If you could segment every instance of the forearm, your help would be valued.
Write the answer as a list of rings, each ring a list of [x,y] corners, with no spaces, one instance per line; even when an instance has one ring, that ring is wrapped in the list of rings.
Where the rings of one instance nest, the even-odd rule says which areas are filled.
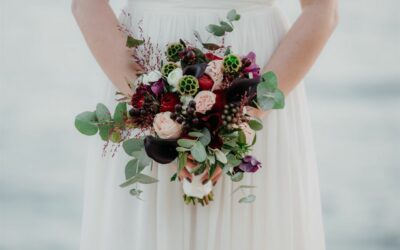
[[[266,66],[265,71],[273,71],[277,74],[280,86],[283,92],[287,95],[301,81],[312,66],[331,35],[336,25],[337,19],[337,4],[336,0],[302,0],[301,2],[303,9],[300,16],[283,39],[275,52]]]
[[[120,31],[118,27],[119,23],[115,15],[106,0],[74,0],[72,9],[77,22],[89,47],[102,69],[117,88],[120,91],[127,94],[131,94],[131,91],[126,82],[126,79],[135,79],[136,75],[133,66],[130,53],[126,46],[126,38],[122,31]]]

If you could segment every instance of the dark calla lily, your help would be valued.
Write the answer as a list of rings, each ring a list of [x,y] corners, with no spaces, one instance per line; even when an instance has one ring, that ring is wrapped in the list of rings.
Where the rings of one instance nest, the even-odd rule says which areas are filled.
[[[257,91],[257,86],[260,81],[260,77],[256,77],[258,78],[249,79],[245,78],[239,78],[234,80],[231,85],[228,89],[226,93],[227,103],[233,103],[237,104],[241,102],[242,99],[245,94],[249,97],[253,97],[256,95]]]
[[[167,164],[175,160],[178,155],[178,153],[176,150],[177,145],[178,147],[177,140],[173,139],[160,139],[153,136],[147,136],[144,140],[144,144],[145,150],[148,156],[155,161],[161,164]]]
[[[197,78],[201,77],[204,73],[207,66],[207,64],[205,63],[199,63],[201,64],[197,64],[186,66],[183,70],[183,75],[191,75],[196,77]]]

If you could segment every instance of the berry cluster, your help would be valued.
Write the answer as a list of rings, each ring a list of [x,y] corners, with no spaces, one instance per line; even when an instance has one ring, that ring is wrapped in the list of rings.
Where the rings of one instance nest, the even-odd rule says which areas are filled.
[[[171,118],[180,124],[183,124],[183,128],[186,130],[190,129],[192,127],[197,127],[199,124],[199,120],[196,115],[195,106],[196,108],[196,102],[192,100],[191,100],[185,110],[181,104],[179,104],[175,105],[175,112],[171,113]]]
[[[222,115],[221,116],[221,117],[223,121],[223,126],[224,126],[229,130],[233,129],[234,127],[234,125],[238,125],[243,119],[243,116],[241,112],[240,113],[240,109],[239,105],[231,103],[224,106],[224,110]]]
[[[152,124],[154,115],[158,113],[159,111],[159,106],[158,102],[155,102],[153,97],[148,94],[144,94],[144,98],[143,103],[140,107],[134,107],[128,111],[134,123],[141,127],[151,126]]]

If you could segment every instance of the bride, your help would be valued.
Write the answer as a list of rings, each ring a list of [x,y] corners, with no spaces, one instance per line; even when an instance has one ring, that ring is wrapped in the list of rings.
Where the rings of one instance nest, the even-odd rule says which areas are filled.
[[[125,47],[126,35],[117,27],[121,24],[135,34],[139,33],[137,25],[140,21],[145,36],[150,37],[154,43],[163,45],[181,38],[194,40],[193,31],[203,32],[205,26],[222,18],[231,9],[236,9],[242,16],[233,33],[228,35],[226,43],[231,45],[238,54],[253,51],[257,54],[259,64],[264,66],[263,71],[273,71],[277,74],[281,88],[286,96],[286,109],[264,114],[258,110],[252,110],[255,116],[263,116],[264,128],[259,134],[254,153],[264,166],[259,173],[245,180],[246,184],[258,186],[253,191],[258,199],[252,204],[239,204],[237,196],[231,194],[235,186],[230,182],[214,174],[212,181],[217,184],[214,189],[216,200],[206,207],[185,205],[182,201],[181,186],[168,181],[175,169],[166,166],[154,167],[151,174],[161,180],[158,184],[144,187],[143,201],[135,199],[118,186],[124,179],[123,166],[126,161],[124,153],[118,153],[113,157],[102,157],[99,148],[99,141],[94,141],[89,153],[86,182],[81,245],[81,250],[261,250],[325,250],[319,193],[319,187],[306,97],[302,80],[314,63],[333,31],[337,23],[337,0],[300,0],[302,12],[290,29],[284,16],[272,0],[129,0],[118,21],[106,0],[73,0],[73,13],[94,56],[112,83],[105,90],[105,102],[115,104],[113,93],[118,90],[127,94],[133,94],[126,84],[126,78],[133,80],[140,68],[131,61],[131,51]],[[181,173],[181,177],[192,178],[185,173]]]

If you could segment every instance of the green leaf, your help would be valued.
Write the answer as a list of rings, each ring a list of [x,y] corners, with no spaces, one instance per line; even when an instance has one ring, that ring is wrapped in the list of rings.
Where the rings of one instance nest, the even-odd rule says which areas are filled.
[[[129,179],[138,174],[141,173],[146,166],[146,165],[141,164],[141,162],[140,161],[136,159],[131,159],[127,164],[125,168],[125,178],[128,179]]]
[[[202,136],[204,135],[200,132],[192,131],[194,132],[189,132],[188,135],[192,137],[197,137],[197,138]]]
[[[255,131],[259,131],[263,129],[263,125],[261,121],[255,118],[250,120],[249,119],[248,124],[252,130],[253,129]]]
[[[119,102],[115,109],[114,114],[114,122],[121,126],[124,124],[124,120],[127,115],[127,104],[125,102],[121,102],[120,104]]]
[[[108,141],[110,136],[111,136],[111,132],[113,128],[113,126],[111,125],[99,125],[99,134],[102,140],[107,141]]]
[[[111,121],[111,116],[110,112],[107,107],[103,104],[102,103],[98,103],[96,107],[96,115],[99,122]]]
[[[134,138],[132,138],[123,142],[123,148],[124,150],[127,154],[132,156],[133,154],[133,152],[141,151],[144,147],[144,143],[142,139]]]
[[[230,53],[231,55],[231,47],[228,47],[225,52],[224,55],[225,56],[229,55]]]
[[[193,146],[196,142],[196,140],[184,139],[179,139],[177,142],[179,146],[186,148],[190,148],[193,147]]]
[[[208,129],[206,128],[205,127],[202,131],[202,135],[203,134],[199,139],[200,142],[205,146],[207,146],[211,141],[211,135]]]
[[[240,19],[240,15],[238,14],[237,13],[235,9],[233,9],[229,11],[227,15],[227,19],[232,22],[233,21],[238,21]]]
[[[176,172],[170,179],[170,183],[171,182],[175,181],[178,175]]]
[[[138,197],[139,199],[139,197],[143,191],[139,189],[131,189],[129,193],[133,196]]]
[[[207,156],[207,154],[205,148],[201,142],[199,141],[197,141],[191,149],[191,154],[196,161],[199,162],[204,162],[206,160]]]
[[[277,89],[274,94],[275,94],[275,103],[273,107],[273,109],[280,109],[284,108],[285,104],[285,97],[282,91],[278,89]]]
[[[185,152],[190,151],[190,149],[182,147],[178,147],[177,146],[176,151],[181,152]]]
[[[228,161],[227,156],[226,158],[225,152],[224,154],[221,150],[217,149],[215,150],[214,150],[216,158],[218,161],[224,164],[226,164]]]
[[[235,167],[236,166],[238,166],[241,162],[241,160],[236,158],[235,155],[231,154],[229,154],[227,155],[228,163]]]
[[[187,164],[187,155],[188,157],[187,153],[179,153],[178,158],[178,168],[177,172],[179,173]]]
[[[220,26],[213,24],[211,24],[207,26],[206,29],[208,32],[216,36],[223,36],[225,34],[225,30]]]
[[[138,175],[138,179],[137,181],[142,184],[150,184],[158,182],[159,181],[155,178],[144,174],[138,174],[137,177]]]
[[[239,200],[239,203],[252,203],[256,200],[256,196],[252,194],[249,195],[244,197]]]
[[[223,29],[227,32],[231,32],[233,31],[233,27],[228,23],[224,21],[221,21],[220,24],[221,28]]]
[[[98,128],[96,124],[97,118],[95,112],[86,111],[76,116],[75,121],[75,126],[77,130],[81,133],[85,135],[90,135],[88,136],[94,135],[98,132]]]
[[[241,130],[239,130],[238,133],[239,134],[238,141],[240,144],[246,144],[246,137],[245,133]]]
[[[207,158],[209,162],[210,165],[212,165],[216,163],[216,157],[213,155],[208,155]]]
[[[194,35],[199,42],[203,44],[203,43],[200,33],[198,31],[194,31]]]
[[[271,109],[276,109],[283,108],[284,106],[284,94],[278,89],[271,90],[266,82],[263,82],[258,84],[257,89],[257,101],[259,106],[265,111]]]
[[[132,156],[139,160],[141,164],[145,165],[146,166],[150,165],[152,163],[152,159],[148,157],[144,149],[143,149],[139,151],[136,151],[132,152]]]
[[[231,178],[232,181],[234,182],[238,182],[242,180],[244,176],[243,172],[238,172],[234,174]]]
[[[128,35],[126,45],[129,48],[137,47],[143,44],[144,44],[144,40],[142,40],[136,39],[131,36]]]
[[[271,71],[267,72],[262,75],[262,82],[264,82],[266,83],[266,87],[270,90],[275,90],[277,87],[278,86],[278,82],[277,77],[275,73]]]
[[[251,189],[256,188],[256,186],[250,185],[240,185],[240,186],[234,189],[232,193],[233,194],[237,192],[238,190],[243,189]]]

